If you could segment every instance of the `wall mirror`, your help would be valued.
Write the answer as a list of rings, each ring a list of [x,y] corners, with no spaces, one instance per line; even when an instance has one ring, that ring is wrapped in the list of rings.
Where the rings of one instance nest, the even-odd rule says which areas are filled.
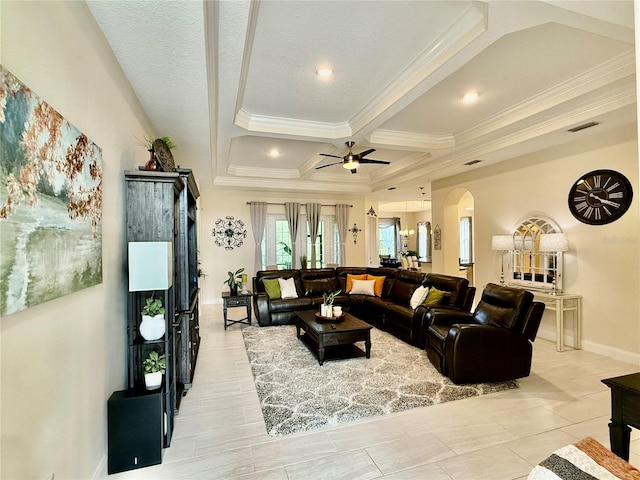
[[[562,292],[563,266],[563,251],[567,250],[566,246],[549,244],[546,240],[541,246],[541,234],[558,234],[563,233],[555,221],[543,215],[529,215],[520,220],[516,225],[512,233],[514,240],[514,250],[510,251],[510,265],[511,275],[507,276],[508,283],[530,289],[548,290],[555,292]],[[564,236],[554,236],[545,237],[551,239]]]

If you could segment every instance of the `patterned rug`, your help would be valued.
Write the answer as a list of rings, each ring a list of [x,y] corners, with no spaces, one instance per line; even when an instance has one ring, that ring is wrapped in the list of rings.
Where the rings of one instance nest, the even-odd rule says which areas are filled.
[[[425,351],[407,344],[389,334],[373,328],[371,334],[372,341],[371,358],[325,361],[321,367],[314,355],[296,336],[295,326],[262,327],[250,326],[243,329],[244,340],[264,418],[269,436],[279,436],[349,422],[363,418],[397,412],[421,406],[426,406],[518,387],[516,381],[458,386],[442,375],[430,364]]]

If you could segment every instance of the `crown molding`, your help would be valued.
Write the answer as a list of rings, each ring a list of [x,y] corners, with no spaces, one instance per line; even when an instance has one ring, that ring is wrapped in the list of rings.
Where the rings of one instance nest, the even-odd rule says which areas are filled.
[[[227,172],[230,175],[245,177],[271,178],[276,179],[295,179],[301,177],[297,169],[283,169],[259,167],[242,166],[234,165],[229,165]]]
[[[410,132],[380,129],[375,129],[366,139],[373,145],[403,147],[422,150],[437,149],[455,147],[456,144],[454,134],[438,135],[423,134]]]
[[[352,136],[352,130],[350,126],[347,122],[333,123],[319,122],[304,120],[258,115],[253,114],[241,108],[236,115],[235,120],[236,125],[248,131],[285,135],[292,135],[298,137],[333,139],[346,138]]]
[[[218,176],[214,178],[213,186],[270,190],[284,190],[307,191],[333,193],[368,194],[372,191],[369,183],[361,182],[351,184],[334,182],[307,181],[298,179],[294,181],[290,180],[223,176],[222,176]]]
[[[634,52],[630,51],[613,58],[580,75],[559,84],[506,109],[478,124],[456,135],[455,140],[458,145],[466,143],[487,135],[500,129],[552,108],[622,79],[635,75],[635,59]]]

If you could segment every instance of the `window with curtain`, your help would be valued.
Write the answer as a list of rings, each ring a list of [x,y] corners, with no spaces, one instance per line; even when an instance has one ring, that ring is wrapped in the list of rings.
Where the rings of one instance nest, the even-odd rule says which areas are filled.
[[[461,217],[460,220],[460,233],[459,231],[460,246],[459,263],[462,265],[473,263],[472,254],[472,217]]]
[[[378,222],[379,234],[379,255],[388,255],[392,258],[396,258],[399,247],[398,239],[399,231],[398,227],[399,223],[399,218],[380,218]]]
[[[431,226],[430,222],[418,222],[417,227],[417,241],[419,260],[426,262],[431,262]]]
[[[330,263],[339,263],[340,258],[339,247],[339,239],[334,215],[321,215],[318,230],[318,235],[316,241],[316,265],[311,265],[311,243],[306,216],[303,213],[300,217],[300,225],[298,229],[298,237],[296,243],[296,249],[299,255],[307,255],[307,268],[321,268]],[[284,214],[267,214],[267,220],[262,245],[263,254],[262,258],[263,268],[267,265],[277,265],[279,269],[290,269],[292,264],[289,228]]]

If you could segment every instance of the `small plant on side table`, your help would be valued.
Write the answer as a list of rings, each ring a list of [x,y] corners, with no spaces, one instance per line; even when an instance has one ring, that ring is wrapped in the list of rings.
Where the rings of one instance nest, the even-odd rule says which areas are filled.
[[[228,285],[230,289],[230,294],[233,296],[237,295],[238,291],[238,280],[241,280],[241,273],[244,272],[245,268],[239,268],[235,273],[230,271],[228,272],[229,278],[223,283]]]

